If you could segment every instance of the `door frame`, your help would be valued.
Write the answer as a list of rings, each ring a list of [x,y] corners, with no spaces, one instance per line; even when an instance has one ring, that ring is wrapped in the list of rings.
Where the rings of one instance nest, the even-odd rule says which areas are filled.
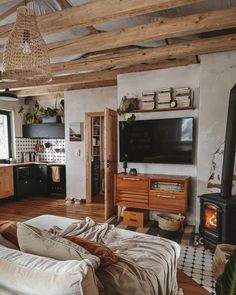
[[[86,203],[92,203],[92,171],[91,167],[92,157],[92,137],[91,139],[92,133],[92,128],[91,124],[93,116],[94,117],[104,117],[104,112],[88,112],[86,113],[85,114],[85,160],[86,164],[85,166],[86,172],[85,170],[86,178],[86,188],[85,192],[86,196]]]

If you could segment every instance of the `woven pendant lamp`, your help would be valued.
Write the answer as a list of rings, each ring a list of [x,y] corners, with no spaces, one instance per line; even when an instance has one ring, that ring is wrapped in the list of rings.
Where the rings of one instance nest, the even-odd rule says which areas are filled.
[[[15,24],[10,34],[5,46],[5,50],[3,54],[3,69],[2,76],[3,80],[13,80],[21,82],[26,82],[32,84],[36,84],[44,82],[48,82],[51,80],[50,61],[46,44],[41,35],[38,27],[34,11],[25,6],[17,8],[17,15]]]

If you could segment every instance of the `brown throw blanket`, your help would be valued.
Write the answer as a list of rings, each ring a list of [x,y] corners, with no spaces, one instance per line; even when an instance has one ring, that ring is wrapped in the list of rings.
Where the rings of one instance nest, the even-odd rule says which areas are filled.
[[[64,230],[54,226],[50,231],[62,236],[77,236],[106,244],[119,258],[119,262],[102,269],[98,269],[97,275],[104,288],[100,294],[113,295],[125,295],[129,294],[136,295],[178,295],[178,290],[176,278],[177,262],[177,244],[169,240],[157,237],[146,235],[134,234],[130,237],[121,237],[119,231],[109,224],[97,224],[88,217],[81,222],[73,223]]]

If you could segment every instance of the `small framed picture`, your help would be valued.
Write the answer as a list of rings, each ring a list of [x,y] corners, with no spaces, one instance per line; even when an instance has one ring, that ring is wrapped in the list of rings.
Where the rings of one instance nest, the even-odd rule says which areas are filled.
[[[79,122],[73,122],[69,123],[69,137],[70,141],[82,141],[82,127],[83,123]]]

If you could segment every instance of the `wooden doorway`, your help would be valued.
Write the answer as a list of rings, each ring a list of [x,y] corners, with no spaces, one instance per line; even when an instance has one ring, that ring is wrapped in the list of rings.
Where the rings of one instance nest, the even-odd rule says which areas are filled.
[[[104,215],[106,219],[114,215],[114,175],[117,171],[117,114],[115,110],[105,109],[104,112],[100,112],[86,113],[85,122],[85,138],[86,160],[86,203],[104,203],[105,210]]]

